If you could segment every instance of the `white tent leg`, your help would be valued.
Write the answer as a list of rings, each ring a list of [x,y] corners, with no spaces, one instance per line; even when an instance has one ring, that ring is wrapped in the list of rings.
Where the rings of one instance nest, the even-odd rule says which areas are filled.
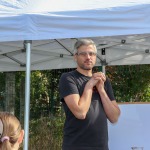
[[[28,146],[29,134],[29,118],[30,108],[29,110],[30,106],[30,75],[31,71],[30,73],[31,61],[31,41],[25,41],[26,51],[26,75],[25,90],[25,107],[24,122],[25,137],[24,140],[24,150],[28,150]]]
[[[106,74],[105,65],[102,65],[102,71],[105,75]]]

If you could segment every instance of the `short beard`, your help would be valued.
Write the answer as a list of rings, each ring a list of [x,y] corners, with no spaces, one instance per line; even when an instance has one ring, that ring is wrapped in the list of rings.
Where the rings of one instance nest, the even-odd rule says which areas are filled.
[[[92,70],[93,66],[89,67],[86,67],[83,65],[79,67],[84,70]]]

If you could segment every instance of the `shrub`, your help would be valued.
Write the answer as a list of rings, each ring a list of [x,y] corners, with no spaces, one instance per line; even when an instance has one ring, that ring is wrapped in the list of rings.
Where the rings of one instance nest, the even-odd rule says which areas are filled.
[[[64,117],[58,117],[46,118],[44,117],[39,119],[30,121],[29,141],[29,150],[60,150],[61,148],[62,139],[63,131]]]

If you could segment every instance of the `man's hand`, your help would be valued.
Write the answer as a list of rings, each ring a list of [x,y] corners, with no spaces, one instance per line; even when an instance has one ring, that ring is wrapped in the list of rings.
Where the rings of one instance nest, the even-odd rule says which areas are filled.
[[[97,85],[96,83],[96,88],[99,90],[103,88],[104,88],[104,82],[106,81],[106,77],[104,73],[100,72],[97,72],[99,73],[96,73],[96,77],[98,80]]]
[[[94,73],[93,76],[95,79],[102,80],[104,83],[106,81],[106,77],[104,73],[100,72],[96,72],[98,73]]]
[[[95,86],[98,88],[96,89],[101,88],[101,86],[104,86],[104,82],[106,81],[106,77],[104,73],[100,72],[96,72],[98,73],[94,73],[91,78],[88,82],[87,84],[92,88]]]

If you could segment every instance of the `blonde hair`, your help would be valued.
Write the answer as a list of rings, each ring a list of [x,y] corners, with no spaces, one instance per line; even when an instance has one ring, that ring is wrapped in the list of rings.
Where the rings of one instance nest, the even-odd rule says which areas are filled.
[[[0,149],[3,150],[10,150],[12,149],[14,145],[17,141],[20,136],[21,132],[21,125],[19,121],[13,114],[6,112],[0,112],[0,132],[3,132],[1,133],[0,134]]]

